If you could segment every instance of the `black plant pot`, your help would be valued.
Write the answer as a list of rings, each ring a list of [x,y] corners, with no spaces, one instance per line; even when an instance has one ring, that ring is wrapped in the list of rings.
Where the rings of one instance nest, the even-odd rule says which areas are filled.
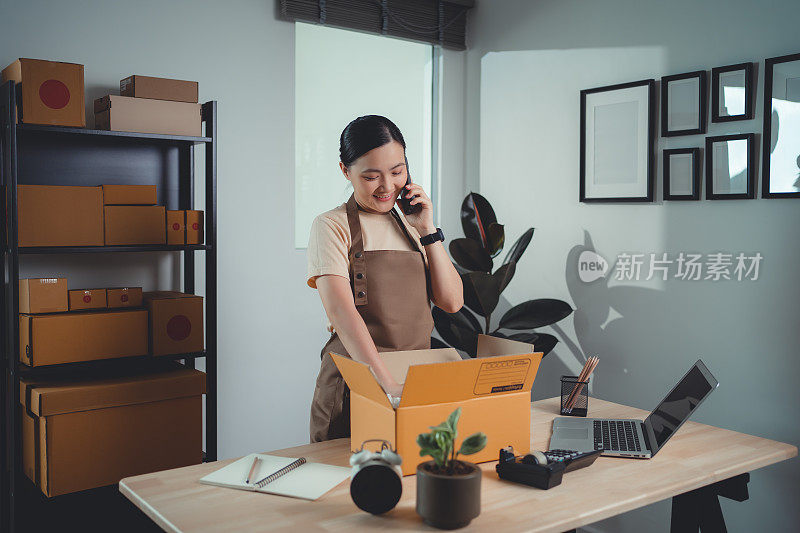
[[[417,483],[416,504],[416,510],[426,524],[442,529],[454,529],[466,526],[476,517],[480,514],[481,480],[481,470],[473,463],[458,461],[467,468],[468,472],[463,474],[447,475],[435,473],[430,469],[435,467],[435,461],[428,461],[418,465],[416,479]]]

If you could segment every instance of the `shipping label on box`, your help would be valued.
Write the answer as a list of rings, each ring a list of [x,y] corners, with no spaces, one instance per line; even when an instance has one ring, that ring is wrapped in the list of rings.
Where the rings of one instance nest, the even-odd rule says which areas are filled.
[[[2,83],[12,80],[20,86],[21,102],[17,101],[18,111],[17,121],[21,123],[85,127],[84,66],[79,64],[21,58],[2,70]]]
[[[463,437],[482,430],[489,440],[483,450],[464,459],[474,462],[496,461],[499,448],[512,445],[517,453],[527,453],[530,449],[530,393],[543,353],[533,353],[533,345],[480,335],[478,345],[479,358],[464,360],[452,349],[380,353],[393,378],[404,385],[400,405],[394,409],[368,366],[344,356],[332,354],[333,359],[351,390],[351,446],[354,451],[367,439],[383,439],[392,443],[403,458],[402,470],[404,475],[414,474],[418,464],[428,459],[420,457],[416,437],[444,420],[458,407],[463,408],[458,430]]]
[[[165,219],[165,206],[104,206],[105,222],[105,245],[166,244]]]
[[[167,244],[176,245],[181,245],[186,243],[186,231],[185,216],[186,212],[182,210],[166,210],[166,220]]]
[[[36,279],[19,279],[19,313],[47,313],[64,312],[68,311],[67,282],[66,278],[40,278]]]
[[[20,247],[37,246],[103,246],[103,216],[102,191],[100,187],[73,186],[17,185],[18,205],[18,242]]]
[[[143,299],[142,287],[125,287],[123,288],[110,288],[106,290],[108,307],[111,308],[138,307],[142,305]]]
[[[144,293],[143,298],[149,311],[150,321],[150,352],[153,356],[198,352],[202,351],[204,346],[203,323],[203,298],[199,296],[172,291],[154,291]]]
[[[69,291],[69,311],[95,309],[107,308],[106,289],[78,289]]]

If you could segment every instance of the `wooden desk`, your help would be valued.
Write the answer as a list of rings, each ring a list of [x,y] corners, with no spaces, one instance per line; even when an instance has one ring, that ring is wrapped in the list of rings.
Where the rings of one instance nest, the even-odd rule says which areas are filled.
[[[546,491],[499,480],[494,469],[496,462],[482,463],[482,512],[465,530],[562,532],[715,483],[798,455],[795,446],[688,421],[654,459],[642,460],[601,457],[590,467],[566,474],[561,485]],[[119,482],[120,491],[162,528],[171,532],[248,531],[267,531],[291,529],[297,532],[312,530],[351,532],[368,528],[402,530],[434,530],[424,524],[415,512],[416,476],[403,477],[403,496],[395,510],[379,517],[362,512],[351,502],[348,480],[314,502],[202,485],[197,480],[233,460],[226,460],[127,478]],[[349,438],[268,452],[278,455],[307,457],[312,461],[347,466],[350,454]],[[547,449],[553,418],[558,415],[559,398],[553,398],[532,403],[532,445],[534,449]],[[645,418],[645,411],[592,398],[590,414],[595,417]]]

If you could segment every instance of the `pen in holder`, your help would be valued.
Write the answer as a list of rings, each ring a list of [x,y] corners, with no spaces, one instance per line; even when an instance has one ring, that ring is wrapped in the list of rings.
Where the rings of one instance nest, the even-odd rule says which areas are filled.
[[[561,376],[561,406],[560,413],[564,415],[586,417],[588,410],[588,386],[589,380],[579,381],[579,376]]]

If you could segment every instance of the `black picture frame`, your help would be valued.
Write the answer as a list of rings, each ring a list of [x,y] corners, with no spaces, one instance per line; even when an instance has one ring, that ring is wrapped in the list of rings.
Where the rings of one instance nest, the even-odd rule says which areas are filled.
[[[712,68],[712,85],[711,89],[712,97],[712,112],[711,119],[713,123],[720,123],[745,120],[750,120],[754,118],[754,64],[750,62]],[[719,114],[720,94],[720,75],[730,72],[740,71],[744,71],[745,83],[745,113],[738,115],[730,115],[722,116]]]
[[[700,171],[701,165],[700,160],[702,156],[700,148],[663,149],[663,190],[664,200],[677,201],[688,201],[700,199]],[[692,180],[691,193],[687,195],[671,194],[670,189],[671,185],[670,156],[685,154],[691,155],[692,161]]]
[[[706,181],[706,199],[711,200],[744,199],[754,199],[756,178],[755,173],[755,134],[751,133],[739,134],[706,137],[705,142],[705,155],[706,163],[705,167]],[[747,176],[746,180],[747,190],[743,193],[719,193],[714,191],[714,143],[733,141],[735,140],[747,140],[747,153],[746,164]]]
[[[763,127],[762,150],[762,198],[800,198],[800,190],[791,192],[771,192],[770,184],[772,177],[771,160],[773,136],[773,111],[772,102],[774,65],[782,63],[800,61],[800,53],[765,59],[764,88]],[[800,150],[798,150],[796,175],[800,182]],[[800,138],[796,143],[795,146],[800,146]],[[776,136],[775,142],[779,141]]]
[[[707,130],[707,72],[703,70],[661,77],[661,137],[668,137],[698,134],[705,134]],[[668,126],[669,122],[669,83],[693,78],[698,78],[698,127],[678,130],[670,130]]]
[[[653,202],[654,196],[655,159],[654,159],[656,132],[656,87],[654,78],[637,81],[582,90],[580,94],[580,154],[579,201],[585,203],[632,202]],[[638,87],[647,87],[647,110],[646,171],[645,175],[646,191],[644,196],[593,197],[586,193],[586,173],[587,163],[586,159],[587,139],[586,125],[587,121],[587,97],[596,93],[618,91]]]

